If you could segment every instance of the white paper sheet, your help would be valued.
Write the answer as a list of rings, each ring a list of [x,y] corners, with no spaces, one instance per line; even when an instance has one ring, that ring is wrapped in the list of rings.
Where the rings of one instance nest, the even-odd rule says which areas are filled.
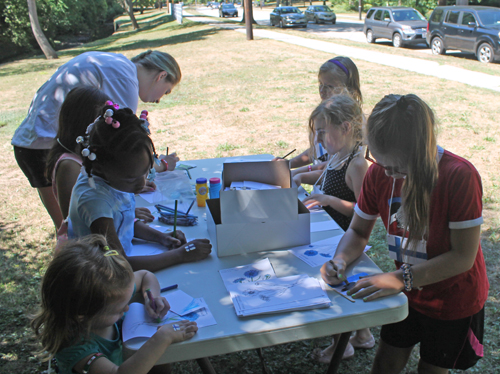
[[[333,258],[338,244],[342,237],[341,235],[312,243],[308,245],[301,246],[289,249],[290,254],[291,253],[312,267],[322,266],[324,263]]]
[[[246,316],[258,314],[272,313],[295,310],[299,310],[326,307],[331,304],[330,300],[321,286],[318,279],[303,274],[298,275],[249,283],[234,283],[229,285],[230,293],[236,312],[238,316]]]
[[[257,281],[268,280],[276,277],[274,270],[268,258],[266,258],[255,263],[231,268],[218,270],[226,287],[229,292],[228,286],[235,284],[248,283]]]
[[[195,299],[180,289],[168,294],[168,301],[170,305],[170,310],[175,313],[181,316],[191,313],[201,308],[201,306],[197,303]]]
[[[203,298],[196,299],[196,302],[202,306],[202,308],[195,312],[181,317],[176,314],[169,311],[159,324],[151,318],[147,313],[143,304],[139,303],[133,303],[128,307],[130,308],[125,317],[122,328],[123,341],[125,342],[132,339],[142,339],[146,340],[155,334],[159,326],[184,320],[196,321],[198,328],[200,328],[216,324],[216,322],[211,312]]]
[[[315,232],[332,230],[341,229],[339,225],[333,220],[329,220],[327,221],[315,222],[311,222],[311,232]]]

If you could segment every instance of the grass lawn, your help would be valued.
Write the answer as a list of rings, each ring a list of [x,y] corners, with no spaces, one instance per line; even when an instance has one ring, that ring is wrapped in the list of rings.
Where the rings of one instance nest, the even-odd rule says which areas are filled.
[[[258,39],[248,42],[243,34],[187,21],[183,26],[157,13],[145,12],[140,21],[143,26],[140,31],[128,30],[124,19],[118,33],[106,39],[94,42],[77,49],[61,51],[59,60],[49,62],[40,56],[8,63],[0,67],[0,182],[0,373],[18,374],[38,373],[47,368],[33,356],[38,346],[28,326],[29,313],[35,310],[39,301],[38,287],[54,245],[54,228],[38,197],[16,164],[10,142],[14,131],[25,116],[34,93],[53,73],[59,65],[87,50],[100,50],[123,53],[130,58],[149,48],[170,52],[182,67],[183,79],[173,92],[157,105],[140,103],[139,110],[149,110],[153,141],[162,153],[167,146],[184,160],[265,153],[282,155],[295,148],[302,150],[307,149],[307,118],[319,101],[316,70],[332,55],[266,39]],[[483,227],[482,241],[491,287],[486,309],[485,342],[485,358],[469,373],[496,373],[500,364],[499,246],[500,234],[500,194],[499,143],[500,93],[361,61],[355,61],[360,71],[365,113],[369,114],[374,105],[387,93],[416,93],[432,106],[439,120],[439,142],[443,147],[468,159],[476,166],[483,178],[485,223]],[[316,347],[325,347],[329,342],[329,337],[264,348],[264,355],[271,373],[323,373],[327,368],[310,360],[309,353]],[[254,350],[211,358],[218,373],[260,373],[260,362]],[[385,230],[378,224],[372,239],[373,248],[370,254],[380,267],[387,271],[392,265],[384,245]],[[341,364],[340,373],[368,373],[375,351],[357,351],[355,358]],[[175,364],[174,371],[180,373],[200,373],[195,362]],[[405,373],[415,373],[419,350],[415,350]],[[379,328],[373,328],[373,333],[378,336]]]

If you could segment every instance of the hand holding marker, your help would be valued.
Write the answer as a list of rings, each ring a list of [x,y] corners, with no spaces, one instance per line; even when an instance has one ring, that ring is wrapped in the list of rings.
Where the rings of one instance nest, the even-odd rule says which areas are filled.
[[[146,289],[146,292],[151,305],[151,307],[155,313],[158,313],[157,310],[156,304],[153,297],[150,289],[148,289],[150,288]],[[161,322],[161,319],[158,317],[157,316],[156,322],[159,323]]]

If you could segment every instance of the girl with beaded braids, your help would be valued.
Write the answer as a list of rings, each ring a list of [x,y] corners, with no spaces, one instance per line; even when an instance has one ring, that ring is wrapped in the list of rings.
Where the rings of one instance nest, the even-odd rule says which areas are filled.
[[[387,374],[400,373],[404,368],[415,344],[420,343],[419,373],[447,374],[449,369],[465,370],[474,365],[483,355],[484,304],[487,298],[489,285],[480,243],[480,226],[482,222],[482,184],[478,172],[470,162],[437,146],[434,114],[427,104],[415,95],[386,95],[375,107],[367,122],[366,140],[373,159],[367,151],[366,158],[373,162],[366,175],[351,224],[339,244],[335,256],[321,268],[322,277],[328,284],[338,284],[345,279],[346,267],[361,255],[379,215],[386,228],[390,256],[394,259],[397,270],[359,280],[349,293],[353,298],[361,298],[365,302],[404,291],[409,301],[409,315],[404,321],[382,327],[380,343],[371,372]]]
[[[32,320],[31,325],[42,344],[41,356],[47,360],[55,356],[60,374],[84,373],[101,374],[114,372],[139,374],[168,372],[169,368],[164,365],[154,366],[162,354],[171,344],[192,338],[198,329],[195,322],[183,321],[172,324],[159,325],[159,329],[138,351],[125,361],[122,354],[122,341],[120,332],[124,313],[128,311],[130,301],[135,294],[143,295],[146,313],[155,320],[165,316],[170,307],[166,299],[160,295],[160,285],[154,274],[145,270],[133,272],[128,261],[111,247],[102,235],[91,235],[80,239],[68,242],[49,264],[42,281],[41,290],[41,308]],[[148,288],[154,300],[154,305],[147,296]]]
[[[153,168],[156,157],[153,143],[149,136],[145,122],[138,118],[129,108],[119,109],[117,104],[103,106],[101,116],[87,128],[87,136],[77,138],[77,142],[82,144],[83,167],[72,192],[69,213],[68,238],[81,237],[92,233],[105,235],[109,243],[128,259],[134,270],[144,269],[155,271],[178,263],[196,261],[206,258],[211,251],[211,243],[205,239],[195,240],[187,244],[184,234],[178,230],[175,238],[170,234],[162,233],[134,219],[135,200],[134,194],[140,192],[145,184],[147,175],[155,172]],[[169,250],[157,255],[127,257],[131,250],[133,237],[159,243]]]
[[[159,103],[162,97],[169,94],[180,81],[182,76],[178,63],[172,56],[164,52],[148,50],[129,60],[125,55],[113,53],[92,51],[75,57],[59,67],[52,77],[39,88],[33,99],[26,117],[16,131],[12,139],[16,161],[28,179],[32,187],[36,189],[57,230],[64,219],[52,190],[50,176],[45,175],[45,163],[50,149],[54,145],[58,129],[58,119],[61,106],[69,92],[76,87],[90,86],[99,90],[121,106],[130,108],[135,114],[138,106],[139,98],[144,102]],[[168,169],[173,170],[178,159],[174,153],[168,156],[163,156],[168,164]]]

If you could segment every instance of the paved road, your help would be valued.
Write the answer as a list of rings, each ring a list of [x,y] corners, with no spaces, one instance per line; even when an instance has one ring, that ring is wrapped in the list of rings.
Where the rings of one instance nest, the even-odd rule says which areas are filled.
[[[419,58],[413,58],[366,50],[367,49],[339,45],[329,41],[318,40],[301,37],[277,31],[258,29],[253,30],[254,37],[267,38],[326,52],[338,55],[348,56],[354,59],[363,60],[383,65],[449,80],[464,83],[473,86],[490,89],[495,91],[500,92],[500,77],[472,71],[447,65],[440,65],[439,63]],[[260,11],[255,11],[254,18],[259,23],[264,21],[269,22],[269,12]],[[245,28],[240,24],[217,23],[217,26],[231,28],[238,32],[245,33]],[[203,17],[189,16],[193,21],[207,23],[219,22],[211,17]],[[358,25],[353,27],[358,27],[360,22],[350,21],[345,22]],[[218,11],[213,9],[214,14],[218,15]],[[312,26],[326,27],[324,25],[311,25]],[[202,11],[201,7],[198,11]]]

